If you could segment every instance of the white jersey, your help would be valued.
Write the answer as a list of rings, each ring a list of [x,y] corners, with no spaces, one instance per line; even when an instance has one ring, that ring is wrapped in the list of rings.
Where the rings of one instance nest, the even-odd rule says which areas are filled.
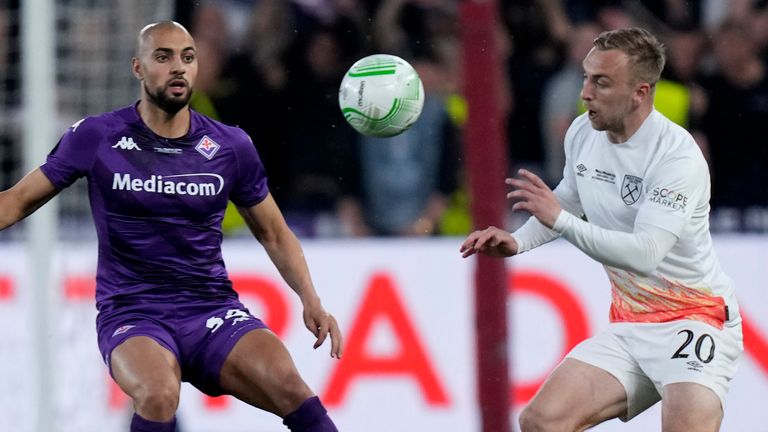
[[[725,321],[738,315],[732,282],[722,270],[714,250],[709,230],[710,179],[707,164],[698,146],[688,132],[653,110],[635,134],[627,142],[616,144],[609,142],[606,132],[593,130],[586,114],[580,116],[572,123],[565,137],[566,164],[563,179],[555,191],[564,209],[577,216],[585,215],[589,223],[608,230],[633,233],[637,225],[648,225],[668,231],[677,237],[677,241],[654,271],[643,274],[605,265],[612,287],[612,303],[610,316],[611,322],[664,322],[682,319],[700,320],[721,329]]]

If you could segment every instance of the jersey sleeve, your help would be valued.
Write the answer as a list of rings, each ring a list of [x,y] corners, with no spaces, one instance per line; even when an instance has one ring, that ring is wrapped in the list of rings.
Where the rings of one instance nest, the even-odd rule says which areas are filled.
[[[87,175],[92,167],[100,137],[99,133],[95,124],[97,120],[86,118],[76,123],[67,130],[47,157],[45,163],[40,166],[41,170],[55,187],[62,189],[68,187],[78,179]]]
[[[563,177],[558,185],[553,191],[563,209],[579,218],[583,214],[583,210],[576,185],[574,170],[571,164],[573,148],[577,139],[577,131],[584,125],[584,118],[580,117],[573,121],[566,133],[564,142],[565,156],[565,165],[563,173]],[[561,234],[542,225],[535,217],[530,217],[527,222],[512,234],[518,244],[518,253],[523,253],[549,242],[560,236]]]
[[[267,181],[266,171],[254,145],[248,135],[243,131],[238,128],[238,145],[236,148],[237,177],[231,192],[229,198],[234,204],[240,207],[250,207],[259,203],[265,199],[269,193]]]
[[[605,229],[580,219],[562,210],[553,227],[555,231],[561,233],[563,237],[592,258],[605,265],[643,274],[649,274],[655,269],[675,244],[677,237],[666,230],[650,225],[639,225],[634,232],[630,233]]]
[[[638,212],[635,222],[636,227],[641,224],[652,225],[670,232],[679,237],[702,200],[709,200],[709,175],[706,163],[701,155],[693,152],[686,153],[669,157],[658,166],[648,180],[646,197]]]
[[[537,220],[535,217],[531,216],[523,225],[512,234],[518,244],[518,249],[517,253],[520,254],[528,251],[551,241],[560,236],[560,234],[548,228]]]

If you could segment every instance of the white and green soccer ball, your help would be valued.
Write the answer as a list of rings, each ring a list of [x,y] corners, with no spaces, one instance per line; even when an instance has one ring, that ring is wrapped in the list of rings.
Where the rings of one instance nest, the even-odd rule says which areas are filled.
[[[362,134],[375,137],[389,137],[397,135],[408,129],[420,116],[424,102],[424,89],[418,74],[410,64],[397,56],[384,54],[375,54],[361,59],[354,63],[343,77],[339,92],[339,103],[342,113],[349,124],[356,130]]]

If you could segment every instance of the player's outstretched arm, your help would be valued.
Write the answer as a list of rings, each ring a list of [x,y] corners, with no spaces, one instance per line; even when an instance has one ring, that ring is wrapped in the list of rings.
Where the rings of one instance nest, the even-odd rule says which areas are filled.
[[[317,338],[314,347],[319,348],[329,335],[331,339],[331,357],[340,358],[343,350],[343,340],[337,323],[334,317],[325,310],[313,285],[306,261],[300,243],[288,226],[272,196],[268,195],[262,202],[249,208],[238,208],[251,231],[264,248],[286,282],[300,297],[304,309],[303,318],[306,326]]]
[[[526,170],[519,170],[520,178],[511,178],[505,181],[515,189],[506,196],[517,201],[512,210],[524,210],[529,212],[542,224],[560,234],[575,246],[600,263],[641,274],[648,274],[654,270],[677,241],[677,235],[666,230],[645,224],[637,224],[633,233],[605,229],[584,221],[562,209],[555,193],[536,175]]]
[[[16,223],[32,213],[39,208],[56,195],[59,191],[48,179],[38,167],[25,176],[15,185],[9,189],[0,192],[0,231]]]
[[[479,230],[472,233],[467,237],[461,246],[460,250],[463,258],[479,253],[494,257],[508,257],[517,254],[518,250],[518,244],[514,237],[508,232],[493,226],[491,226],[483,230]]]

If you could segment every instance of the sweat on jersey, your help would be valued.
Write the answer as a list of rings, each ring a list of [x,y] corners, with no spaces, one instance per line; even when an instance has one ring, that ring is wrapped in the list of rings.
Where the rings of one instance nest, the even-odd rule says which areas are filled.
[[[221,250],[222,237],[221,224],[228,200],[241,207],[249,207],[261,202],[268,194],[265,170],[250,139],[241,129],[224,125],[191,110],[189,133],[178,139],[163,138],[151,131],[138,115],[137,104],[122,109],[81,120],[65,133],[40,169],[57,188],[65,189],[81,177],[87,177],[91,209],[98,237],[98,259],[96,297],[97,305],[116,297],[142,292],[183,290],[209,295],[230,295],[234,293],[223,262]]]
[[[518,240],[523,251],[533,248],[562,234],[591,256],[599,255],[598,249],[619,244],[626,234],[640,232],[639,225],[650,226],[673,234],[677,239],[654,270],[642,273],[603,263],[612,286],[611,322],[663,322],[685,319],[700,320],[722,329],[725,320],[739,316],[732,281],[722,270],[713,247],[709,226],[710,179],[707,165],[699,148],[689,133],[653,110],[633,136],[623,143],[610,143],[606,132],[592,129],[587,114],[580,115],[572,124],[565,137],[566,164],[563,179],[554,191],[564,210],[578,217],[584,215],[589,222],[564,223],[568,219],[573,222],[575,217],[559,217],[551,231],[536,221],[530,221],[513,234]],[[620,261],[643,260],[626,250]]]

